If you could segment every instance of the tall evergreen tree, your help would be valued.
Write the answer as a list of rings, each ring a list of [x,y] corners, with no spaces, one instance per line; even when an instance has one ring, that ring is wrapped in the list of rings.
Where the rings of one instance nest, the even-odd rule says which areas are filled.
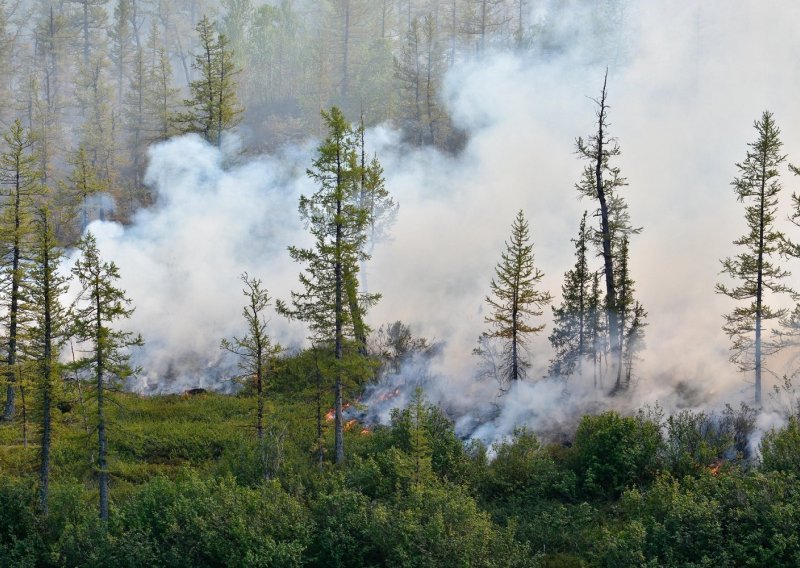
[[[20,303],[22,299],[25,253],[30,244],[32,214],[36,198],[42,195],[44,190],[40,182],[39,159],[33,150],[34,142],[30,134],[22,125],[21,120],[16,120],[3,138],[7,149],[0,156],[0,185],[2,189],[2,213],[0,217],[0,240],[2,264],[0,275],[4,292],[2,302],[5,312],[6,342],[5,357],[6,399],[3,416],[3,420],[11,420],[15,412],[15,384],[19,376],[18,357],[18,334],[20,330]]]
[[[30,314],[30,322],[23,334],[23,349],[26,360],[30,363],[37,395],[40,428],[39,503],[41,511],[46,515],[48,511],[51,448],[52,444],[52,416],[54,401],[60,389],[59,354],[67,332],[67,312],[60,300],[67,288],[67,278],[58,271],[63,255],[62,249],[58,245],[48,208],[40,207],[35,214],[33,239],[29,272],[29,277],[26,284],[24,309]]]
[[[335,403],[335,460],[338,465],[344,461],[343,387],[346,367],[349,375],[356,374],[360,355],[352,356],[347,348],[347,337],[355,338],[354,321],[362,321],[365,311],[380,298],[378,294],[359,292],[354,303],[346,307],[348,289],[358,290],[357,279],[360,261],[370,258],[364,250],[369,214],[359,201],[361,174],[357,165],[357,142],[352,129],[338,108],[333,107],[329,113],[323,111],[322,115],[330,133],[318,150],[318,156],[307,173],[320,187],[311,197],[301,196],[299,208],[301,217],[306,221],[315,240],[313,248],[307,249],[289,247],[291,258],[306,265],[305,273],[299,274],[303,292],[292,292],[292,307],[277,301],[277,310],[286,316],[306,322],[311,332],[314,344],[332,347],[335,359],[334,377]]]
[[[107,190],[107,184],[101,179],[84,146],[80,146],[68,159],[68,164],[74,167],[64,182],[60,182],[61,189],[69,198],[69,206],[80,213],[76,217],[79,223],[77,229],[78,235],[86,228],[92,219],[91,199]],[[98,211],[98,217],[102,213]]]
[[[73,333],[77,341],[88,346],[86,356],[77,362],[77,367],[90,373],[96,388],[98,449],[99,514],[102,521],[107,521],[109,514],[108,501],[109,491],[107,426],[105,414],[105,399],[109,388],[116,381],[121,381],[131,374],[129,347],[143,345],[141,337],[130,332],[121,331],[112,327],[117,320],[129,318],[133,311],[130,299],[126,298],[124,290],[117,287],[116,282],[120,277],[116,264],[101,259],[94,236],[88,231],[78,244],[81,254],[71,271],[82,287],[75,303]]]
[[[723,329],[732,340],[731,359],[742,371],[754,371],[755,378],[754,393],[755,406],[760,408],[762,400],[762,378],[763,358],[773,350],[762,339],[764,322],[784,316],[785,310],[772,308],[766,304],[767,293],[778,294],[791,292],[784,280],[790,273],[774,262],[787,238],[774,227],[780,187],[779,168],[786,158],[781,152],[780,130],[775,123],[772,113],[764,111],[760,120],[755,121],[754,126],[758,135],[757,140],[750,144],[744,161],[736,164],[739,174],[732,182],[737,199],[745,204],[745,218],[749,232],[732,243],[741,248],[741,252],[735,257],[722,260],[722,272],[738,282],[733,288],[721,283],[716,285],[716,291],[744,304],[736,307],[730,314],[726,314]]]
[[[586,140],[580,137],[576,140],[576,151],[579,157],[587,161],[580,181],[576,186],[581,196],[596,200],[598,204],[597,216],[600,220],[600,228],[594,230],[593,239],[603,259],[603,269],[606,293],[605,298],[606,319],[608,323],[609,343],[615,363],[618,377],[622,362],[622,347],[623,339],[618,302],[617,279],[615,275],[615,261],[620,241],[624,236],[639,232],[637,228],[631,226],[625,200],[616,192],[628,183],[620,174],[620,168],[611,165],[611,158],[619,156],[621,152],[616,140],[608,135],[607,71],[600,97],[595,100],[597,107],[597,131]],[[617,380],[613,393],[623,386]]]
[[[179,116],[178,120],[184,132],[193,132],[201,134],[209,143],[220,146],[223,132],[238,124],[242,110],[237,102],[235,76],[239,73],[233,62],[233,53],[225,36],[217,33],[214,26],[205,15],[196,28],[200,41],[200,52],[196,56],[192,66],[200,77],[189,84],[191,98],[184,101],[187,111]]]
[[[514,219],[510,239],[506,243],[506,251],[501,253],[501,260],[495,268],[495,276],[490,283],[491,295],[485,299],[492,313],[484,318],[493,328],[484,335],[490,338],[499,338],[504,344],[504,354],[500,369],[500,378],[509,383],[525,378],[526,369],[531,365],[524,353],[528,335],[540,332],[546,326],[530,324],[530,318],[542,316],[542,307],[552,302],[550,294],[536,289],[536,285],[540,282],[544,275],[534,264],[533,245],[530,244],[528,224],[521,209]]]
[[[643,347],[645,321],[647,314],[639,301],[635,300],[635,283],[630,275],[629,264],[629,247],[627,234],[621,241],[616,265],[617,287],[619,294],[618,301],[620,329],[622,336],[622,363],[617,370],[616,384],[627,389],[631,382],[633,365],[637,354]]]
[[[586,212],[584,212],[580,225],[577,239],[574,238],[576,263],[574,267],[565,274],[562,290],[562,304],[558,307],[553,307],[554,323],[549,340],[555,352],[555,356],[550,362],[550,374],[556,376],[568,376],[576,372],[580,373],[583,361],[590,352],[588,327],[590,296],[593,275],[588,268],[588,237],[586,225]]]

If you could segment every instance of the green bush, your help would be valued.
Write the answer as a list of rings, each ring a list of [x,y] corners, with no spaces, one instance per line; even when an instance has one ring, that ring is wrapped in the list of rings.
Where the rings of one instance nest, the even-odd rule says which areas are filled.
[[[660,469],[658,458],[662,444],[662,440],[659,428],[656,424],[641,417],[623,417],[613,411],[594,416],[585,416],[579,424],[572,449],[575,471],[581,487],[586,495],[607,498],[617,498],[627,487],[648,484]]]
[[[766,432],[762,439],[760,447],[762,462],[761,468],[765,471],[780,471],[794,474],[800,476],[800,424],[796,417],[791,417],[787,425],[783,428]]]

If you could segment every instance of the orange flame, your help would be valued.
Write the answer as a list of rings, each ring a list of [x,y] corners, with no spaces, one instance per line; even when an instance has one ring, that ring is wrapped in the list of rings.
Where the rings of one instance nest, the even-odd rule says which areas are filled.
[[[351,419],[345,423],[344,428],[347,431],[351,430],[356,423],[357,423],[357,419]]]

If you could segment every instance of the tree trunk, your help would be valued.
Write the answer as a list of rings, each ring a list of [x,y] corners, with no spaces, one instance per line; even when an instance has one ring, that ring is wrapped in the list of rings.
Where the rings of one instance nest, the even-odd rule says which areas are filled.
[[[342,172],[341,140],[339,140],[340,147],[337,153],[337,185],[335,241],[335,350],[336,367],[335,398],[335,464],[342,464],[344,460],[344,439],[342,381],[343,337],[343,253],[342,249],[343,245],[342,208],[342,187],[344,182]]]
[[[51,398],[52,386],[52,328],[49,253],[45,245],[43,252],[44,296],[43,300],[44,318],[44,343],[42,372],[44,381],[42,413],[42,436],[41,445],[39,503],[42,514],[46,516],[48,511],[50,460],[51,436],[51,410],[52,402]],[[45,217],[44,231],[46,235],[49,228]]]
[[[20,250],[21,246],[20,239],[21,213],[21,194],[20,163],[21,155],[16,155],[16,167],[14,191],[14,232],[12,254],[12,281],[10,297],[8,349],[7,358],[8,369],[6,373],[7,383],[7,395],[3,418],[6,422],[12,420],[15,412],[15,395],[14,384],[16,380],[16,370],[18,310],[20,291]]]
[[[607,75],[606,71],[600,102],[600,109],[598,119],[597,152],[595,167],[595,183],[601,211],[601,226],[604,272],[606,288],[606,308],[608,316],[610,344],[612,354],[619,369],[622,365],[621,356],[621,341],[619,323],[617,310],[612,248],[609,218],[609,210],[603,185],[603,141],[606,111],[606,97]],[[612,393],[621,389],[621,375],[617,372],[617,379]]]
[[[106,427],[104,411],[104,359],[102,331],[102,324],[100,296],[100,282],[96,280],[94,293],[96,297],[96,333],[95,337],[96,347],[96,373],[98,416],[98,460],[99,482],[99,516],[102,521],[108,521],[109,515],[109,505],[108,501],[109,485],[107,466],[107,452]]]
[[[762,348],[761,341],[762,329],[763,273],[764,238],[765,228],[764,224],[765,206],[766,174],[767,176],[766,166],[767,158],[765,149],[762,159],[762,166],[760,190],[759,217],[759,244],[757,262],[756,316],[755,329],[755,405],[757,409],[761,409],[762,401],[761,391],[762,389]]]

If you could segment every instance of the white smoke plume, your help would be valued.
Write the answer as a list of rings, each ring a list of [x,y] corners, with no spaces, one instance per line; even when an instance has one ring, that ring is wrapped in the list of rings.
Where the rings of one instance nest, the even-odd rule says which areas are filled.
[[[494,385],[474,381],[476,362],[470,352],[484,327],[484,297],[516,210],[523,209],[530,222],[537,264],[547,275],[542,285],[558,298],[564,271],[573,266],[572,245],[582,211],[595,205],[578,199],[574,187],[583,166],[574,155],[574,140],[595,130],[595,98],[608,65],[611,134],[618,138],[623,154],[617,161],[630,185],[621,191],[629,203],[633,223],[644,228],[631,244],[631,267],[639,297],[649,313],[645,350],[633,399],[623,401],[631,408],[660,401],[668,409],[695,404],[705,408],[750,397],[750,387],[727,359],[728,342],[721,329],[722,315],[734,305],[714,292],[722,258],[737,253],[731,242],[745,231],[742,208],[729,185],[755,134],[752,124],[766,108],[775,113],[790,160],[800,161],[800,67],[796,63],[800,42],[796,29],[800,5],[792,1],[628,2],[614,49],[580,36],[584,26],[559,26],[558,52],[526,54],[494,52],[456,66],[448,75],[443,99],[457,125],[469,132],[469,143],[458,157],[403,146],[390,125],[371,130],[367,137],[385,167],[387,186],[401,206],[391,240],[377,245],[367,271],[370,290],[384,296],[369,316],[373,326],[401,319],[420,335],[444,341],[442,355],[432,362],[426,383],[431,400],[455,411],[461,430],[487,441],[501,438],[519,424],[546,429],[597,405],[603,397],[592,388],[589,379],[570,379],[568,399],[562,383],[534,380],[543,375],[551,355],[546,330],[532,344],[531,380],[498,400]],[[290,261],[285,247],[309,242],[297,214],[297,196],[314,191],[304,174],[315,144],[230,166],[222,153],[193,137],[182,137],[151,148],[148,182],[158,197],[156,207],[139,213],[131,226],[93,223],[102,255],[120,265],[124,287],[137,307],[129,326],[143,334],[147,343],[139,361],[146,371],[136,389],[174,391],[193,386],[217,386],[220,338],[241,332],[241,271],[261,277],[273,296],[286,299],[301,268]],[[306,331],[275,316],[271,330],[283,344],[300,345]],[[585,10],[563,8],[577,3],[556,3],[537,8],[532,17],[547,19],[551,8],[566,23],[588,17]],[[783,171],[783,204],[800,181]]]

